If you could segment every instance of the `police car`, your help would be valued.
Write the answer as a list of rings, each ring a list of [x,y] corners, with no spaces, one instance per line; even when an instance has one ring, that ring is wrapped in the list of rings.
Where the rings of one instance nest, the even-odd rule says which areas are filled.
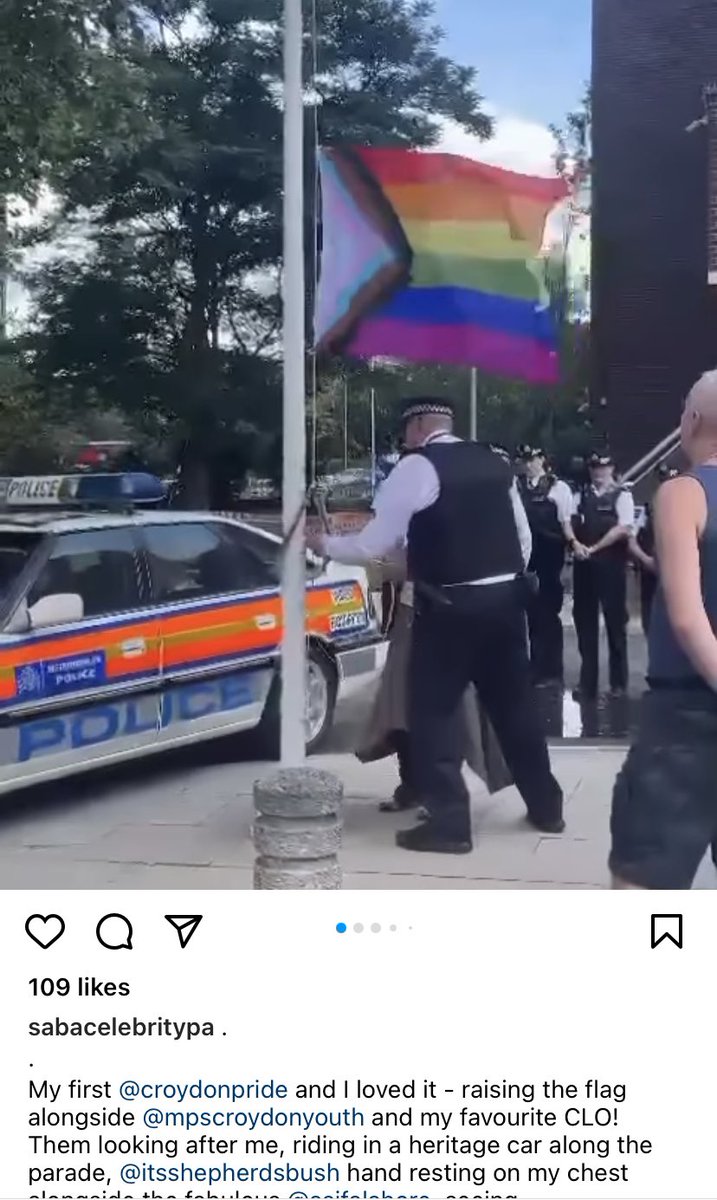
[[[0,792],[187,743],[255,729],[269,755],[277,749],[279,720],[278,670],[282,629],[281,539],[235,520],[203,513],[191,514],[157,509],[166,492],[159,480],[140,474],[88,475],[0,479]],[[331,565],[326,571],[311,566],[307,577],[306,610],[308,645],[306,716],[308,750],[316,750],[330,732],[336,700],[373,675],[381,663],[383,648],[364,572]]]

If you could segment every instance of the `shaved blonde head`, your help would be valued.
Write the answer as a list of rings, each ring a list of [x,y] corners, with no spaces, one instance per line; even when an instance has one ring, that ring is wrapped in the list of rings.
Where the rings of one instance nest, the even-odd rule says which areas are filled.
[[[690,391],[686,400],[681,425],[681,434],[682,448],[693,465],[717,457],[717,370],[711,370],[703,374]]]
[[[686,409],[700,417],[706,425],[710,425],[717,430],[717,370],[712,370],[704,373],[691,390],[686,400]]]

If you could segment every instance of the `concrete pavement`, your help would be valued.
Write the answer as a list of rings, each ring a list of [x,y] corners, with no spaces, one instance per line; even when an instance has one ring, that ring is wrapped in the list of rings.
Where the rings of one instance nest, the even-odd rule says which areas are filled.
[[[30,794],[0,815],[0,886],[7,889],[103,889],[250,889],[252,885],[252,785],[256,778],[274,768],[269,763],[183,763],[147,765],[132,788],[123,779],[102,782],[100,778],[76,780],[64,796]],[[625,752],[616,749],[559,747],[553,750],[553,763],[567,795],[567,833],[560,837],[543,837],[525,825],[521,801],[513,789],[491,798],[471,776],[476,847],[470,856],[413,855],[395,848],[393,834],[408,818],[378,813],[378,800],[390,794],[396,780],[391,763],[362,766],[349,754],[318,756],[316,765],[338,773],[346,788],[344,847],[342,853],[345,889],[604,888],[607,884],[608,816],[612,782]],[[701,888],[717,888],[717,872],[705,862],[696,885]]]

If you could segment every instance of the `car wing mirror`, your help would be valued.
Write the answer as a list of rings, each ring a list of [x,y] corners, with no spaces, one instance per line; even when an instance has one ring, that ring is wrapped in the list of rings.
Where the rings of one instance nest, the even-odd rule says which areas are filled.
[[[55,593],[42,598],[28,610],[31,629],[41,629],[75,623],[82,620],[84,616],[84,605],[82,599],[78,594],[70,593]]]
[[[30,631],[31,623],[27,601],[24,597],[20,602],[5,626],[5,632],[11,634],[22,634]]]

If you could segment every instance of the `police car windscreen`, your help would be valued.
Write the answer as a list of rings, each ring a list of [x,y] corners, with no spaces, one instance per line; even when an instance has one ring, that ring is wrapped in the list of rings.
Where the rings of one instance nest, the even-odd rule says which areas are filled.
[[[17,533],[9,531],[0,531],[0,601],[16,582],[28,561],[39,540],[37,536],[27,533]]]

